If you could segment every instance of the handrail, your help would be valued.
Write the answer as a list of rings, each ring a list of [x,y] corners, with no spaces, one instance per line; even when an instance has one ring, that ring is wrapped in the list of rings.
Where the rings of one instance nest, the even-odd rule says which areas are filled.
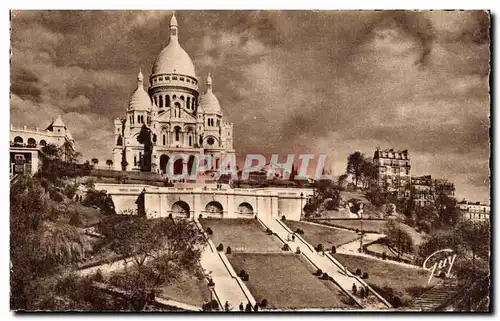
[[[312,253],[314,253],[316,252],[313,246],[308,243],[301,235],[294,232],[287,226],[282,222],[280,220],[276,219],[277,222],[282,226],[290,233],[294,234],[298,240],[299,239]]]
[[[363,306],[359,299],[357,298],[341,285],[340,285],[332,276],[331,281],[335,284],[346,294],[355,301],[355,302],[359,307],[363,308]],[[302,252],[302,256],[306,258],[316,269],[320,269],[309,257]]]
[[[325,253],[326,257],[331,261],[339,268],[343,270],[347,271],[347,276],[355,278],[361,284],[366,287],[389,308],[393,308],[391,304],[378,293],[362,279],[358,276],[353,274],[342,266],[339,261],[335,259],[331,254],[327,253]]]

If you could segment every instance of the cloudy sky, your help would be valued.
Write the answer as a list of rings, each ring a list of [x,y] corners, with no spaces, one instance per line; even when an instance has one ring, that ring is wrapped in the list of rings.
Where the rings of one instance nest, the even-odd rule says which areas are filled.
[[[345,159],[349,153],[358,150],[370,156],[376,147],[410,150],[413,174],[447,178],[456,184],[458,196],[489,203],[489,15],[483,12],[437,11],[433,12],[307,11],[177,11],[180,42],[193,60],[201,83],[209,71],[213,74],[215,92],[228,119],[234,123],[235,147],[239,155],[256,152],[267,153],[325,153],[335,176],[345,172]],[[54,116],[60,115],[72,132],[85,159],[97,157],[103,162],[111,156],[113,119],[124,115],[129,96],[136,87],[136,76],[140,67],[148,78],[154,59],[168,42],[169,11],[42,11],[36,12],[14,11],[11,20],[11,124],[46,127]]]

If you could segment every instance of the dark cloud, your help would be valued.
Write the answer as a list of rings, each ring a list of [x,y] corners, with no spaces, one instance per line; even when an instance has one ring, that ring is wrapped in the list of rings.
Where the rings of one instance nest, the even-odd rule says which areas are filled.
[[[457,184],[458,194],[487,201],[489,185],[483,178],[488,176],[489,142],[489,13],[475,11],[179,11],[176,16],[180,26],[180,42],[194,61],[203,92],[205,75],[210,71],[214,80],[214,91],[221,102],[225,115],[234,123],[236,148],[240,155],[251,152],[274,153],[326,153],[335,173],[344,172],[346,156],[355,149],[371,155],[375,147],[410,149],[414,162],[414,173],[446,177]],[[108,158],[111,154],[113,119],[124,114],[130,93],[135,89],[137,72],[140,67],[148,78],[153,61],[168,41],[170,11],[13,11],[12,16],[12,107],[12,119],[15,124],[37,125],[60,113],[67,122],[86,157]]]

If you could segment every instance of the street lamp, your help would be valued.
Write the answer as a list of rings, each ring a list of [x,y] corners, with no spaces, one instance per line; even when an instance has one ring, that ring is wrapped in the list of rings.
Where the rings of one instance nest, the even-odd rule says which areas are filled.
[[[208,288],[210,292],[210,300],[213,301],[213,293],[215,286],[215,284],[211,278],[210,279],[208,283]]]
[[[301,201],[301,213],[300,217],[302,218],[303,214],[303,192],[300,193]]]
[[[360,231],[361,235],[360,240],[360,246],[359,251],[360,253],[363,252],[363,234],[364,236],[363,229],[363,219],[362,215],[363,213],[364,212],[360,211]]]

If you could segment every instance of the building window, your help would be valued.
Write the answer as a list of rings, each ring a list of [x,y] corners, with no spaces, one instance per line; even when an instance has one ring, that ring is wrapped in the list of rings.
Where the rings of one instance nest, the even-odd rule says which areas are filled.
[[[42,146],[46,146],[47,144],[45,140],[42,140],[38,143]]]
[[[188,109],[191,109],[190,101],[190,97],[187,97],[187,104],[186,105]]]
[[[162,108],[163,106],[163,96],[160,95],[159,98],[159,107]]]
[[[154,102],[155,106],[158,106],[157,102],[157,98],[158,97],[154,96]]]
[[[181,128],[177,127],[175,129],[175,140],[178,141],[180,140],[180,129]]]
[[[137,166],[137,160],[135,155],[134,158],[134,166]]]
[[[166,136],[167,135],[163,134],[163,145],[166,145]]]
[[[189,136],[189,146],[192,146],[192,138],[193,137]]]
[[[170,107],[170,97],[171,96],[167,95],[165,97],[165,105],[166,107]]]
[[[181,96],[180,99],[184,101],[185,97],[184,99],[184,96]]]

